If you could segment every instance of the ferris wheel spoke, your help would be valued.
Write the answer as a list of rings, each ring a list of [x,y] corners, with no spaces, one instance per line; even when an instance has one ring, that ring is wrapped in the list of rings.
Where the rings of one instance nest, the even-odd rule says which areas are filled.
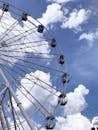
[[[8,44],[7,40],[10,40],[10,38],[4,41],[7,42],[7,47],[10,47],[10,46],[16,46],[17,44],[19,46],[27,44],[28,45],[28,44],[34,44],[35,43],[35,45],[33,45],[32,47],[35,47],[36,46],[44,45],[44,44],[42,44],[42,42],[49,42],[51,39],[40,39],[40,40],[34,40],[32,39],[32,41],[27,41],[27,42],[20,42],[20,44],[18,43],[13,44],[13,42],[17,42],[13,39],[13,42],[9,42]],[[36,45],[36,43],[39,43],[40,45]],[[20,38],[16,39],[19,40]],[[29,33],[32,34],[32,32]],[[24,32],[25,33],[28,31]],[[19,34],[19,36],[21,35]],[[17,36],[15,38],[17,37]],[[34,33],[34,32],[33,33]],[[25,37],[25,36],[24,37]],[[41,44],[40,43],[41,43]],[[46,45],[46,44],[45,44]]]
[[[35,63],[30,61],[26,61],[24,58],[24,60],[18,57],[13,56],[9,56],[8,54],[8,56],[4,54],[0,54],[1,55],[8,57],[11,57],[12,59],[16,59],[25,63],[27,63],[31,65],[32,65],[32,64],[41,68],[45,68],[49,70],[55,71],[59,73],[65,73],[63,71],[55,69],[56,68],[53,68],[46,66]],[[0,59],[1,59],[11,64],[9,60],[7,58],[6,60],[1,58]]]
[[[11,45],[18,41],[26,37],[26,34],[21,36],[21,34],[20,35],[18,34],[18,36],[16,35],[17,36],[11,39],[10,37],[9,39],[3,41],[8,45]],[[29,34],[33,34],[34,33],[34,31],[33,32],[30,32],[28,33],[28,36]],[[9,42],[6,41],[8,40]],[[26,32],[24,32],[25,34]],[[9,41],[10,39],[11,41]],[[28,30],[31,31],[31,30]],[[18,38],[19,37],[19,38]],[[14,39],[15,38],[15,39]],[[16,38],[17,38],[17,39]]]
[[[26,92],[39,104],[43,109],[43,111],[44,109],[46,113],[50,115],[49,111],[38,101],[39,100],[35,98],[25,87],[23,87]],[[26,96],[26,95],[25,94],[25,96]],[[29,100],[30,100],[30,99],[29,98]],[[32,103],[32,100],[31,101]]]
[[[31,53],[28,51],[24,51],[24,49],[29,48],[31,47],[26,47],[22,48],[23,47],[16,49],[7,49],[9,50],[6,49],[2,50],[1,48],[0,52],[6,52],[4,53],[8,52],[6,53],[10,52],[14,53],[17,52],[18,54],[18,52],[26,54],[27,53]],[[49,55],[50,57],[53,56],[59,56],[61,54],[54,53],[50,53],[50,56],[49,53],[38,52],[40,53],[36,52],[31,52],[35,55],[41,55],[39,56],[43,55],[42,56],[45,54],[45,55]],[[3,55],[8,56],[8,55],[1,53],[1,55]],[[10,54],[9,57],[11,57]],[[41,45],[40,44],[40,46],[41,46]],[[43,58],[44,58],[44,57],[43,56]]]
[[[55,59],[57,59],[57,54],[52,54],[48,56],[50,57],[46,56],[48,57],[41,57],[45,54],[46,55],[48,55],[48,53],[38,53],[30,54],[30,55],[29,57],[29,52],[22,52],[21,50],[17,51],[18,50],[14,51],[12,50],[14,49],[10,50],[6,51],[8,50],[0,50],[1,54],[0,52],[0,55],[7,57],[11,57],[18,60],[22,60],[17,58],[19,58],[19,56],[14,56],[14,57],[11,55],[5,55],[4,53],[8,52],[6,53],[10,52],[15,53],[19,53],[21,56],[21,53],[26,54],[28,55],[24,56],[24,58],[33,59],[48,59],[52,60],[55,55]],[[25,60],[22,61],[27,62]],[[36,57],[36,55],[37,55],[37,56]],[[27,61],[28,63],[28,60]],[[13,63],[14,63],[14,62],[13,61]],[[35,62],[35,64],[36,64],[36,63]],[[58,71],[59,71],[59,70],[58,69]]]
[[[25,37],[27,35],[34,33],[34,31],[32,31],[33,30],[33,27],[32,30],[30,29],[23,32],[20,32],[18,31],[19,33],[17,35],[15,35],[5,40],[5,42],[7,42],[7,44],[11,44],[11,42],[8,42],[8,41],[13,40],[14,41],[14,39],[18,38],[17,40],[19,40],[19,38],[22,38]],[[18,38],[18,37],[20,37]],[[16,30],[15,30],[16,31]],[[16,40],[15,41],[16,41]]]
[[[33,25],[37,28],[37,25],[32,22],[33,21],[28,20],[27,21]]]
[[[52,89],[56,90],[55,93],[51,91],[43,86],[42,86],[43,85],[37,84],[37,82],[34,81],[34,82],[27,78],[25,79],[30,80],[32,83],[37,84],[39,87],[43,88],[45,90],[54,95],[57,96],[55,93],[58,91],[56,89],[52,88]],[[19,85],[19,81],[17,81],[17,79],[16,80],[14,76],[12,76],[16,82],[17,81]],[[10,74],[11,75],[11,74]],[[34,82],[35,82],[35,83]],[[34,86],[33,87],[34,87]],[[31,88],[32,89],[32,88]]]
[[[7,36],[5,35],[9,35],[7,34],[12,31],[18,24],[18,21],[15,21],[10,27],[6,29],[4,33],[0,36],[0,40],[2,40]],[[19,20],[20,20],[20,19],[19,18]]]
[[[49,113],[46,109],[45,107],[44,109],[44,107],[32,94],[22,85],[23,88],[27,93],[26,95],[18,86],[17,88],[25,97],[26,98],[34,105],[36,109],[38,109],[34,102],[31,100],[32,99],[27,96],[28,93],[30,97],[31,96],[45,111],[46,112],[49,114]],[[45,117],[45,114],[40,110],[40,111]],[[21,84],[19,82],[16,83]],[[15,81],[17,81],[16,79]],[[14,78],[14,77],[13,76],[13,78]]]
[[[21,46],[17,48],[17,45],[16,48],[11,49],[13,48],[11,48],[7,50],[7,49],[4,48],[10,47],[8,46],[6,44],[2,46],[5,46],[3,48],[5,49],[3,51],[1,46],[0,49],[1,47],[0,51],[3,52],[17,52],[26,53],[30,53],[29,50],[27,52],[27,49],[29,49],[33,50],[31,51],[33,54],[34,48],[36,49],[38,47],[42,46],[46,46],[46,44],[35,45],[31,46],[33,44],[29,45],[30,44],[24,45],[25,44],[19,45]],[[49,56],[49,53],[40,53],[34,52],[34,54],[41,54],[39,55],[44,54],[48,54]],[[52,55],[56,55],[58,54],[54,54]],[[12,46],[14,46],[13,44]]]
[[[41,42],[44,42],[44,40],[43,41],[39,41],[39,42],[33,41],[33,42],[27,42],[27,43],[23,42],[19,44],[18,43],[13,45],[13,44],[11,44],[9,45],[9,44],[7,44],[3,47],[4,48],[4,50],[1,49],[0,51],[9,51],[9,50],[11,51],[12,50],[13,53],[13,50],[20,50],[20,49],[25,49],[25,47],[21,47],[21,46],[26,46],[26,48],[30,48],[30,46],[27,45],[31,44],[31,47],[33,49],[34,47],[46,46],[47,44],[44,43],[41,43]],[[15,47],[15,46],[17,47],[17,46],[20,46],[17,49],[8,49],[8,50],[6,50],[5,48],[7,48],[7,47]],[[35,43],[40,43],[37,45]],[[0,48],[2,48],[1,46]],[[47,41],[46,42],[47,42]],[[35,45],[34,44],[35,44]],[[20,47],[20,48],[19,48]]]
[[[52,89],[56,92],[60,91],[56,88],[55,88],[49,84],[48,84],[42,80],[33,75],[29,75],[32,76],[34,79],[34,81],[33,81],[26,77],[27,80],[31,80],[29,81],[31,82],[38,85],[40,87],[46,90],[52,94],[55,93],[50,91],[52,90],[50,90],[47,88],[46,88],[43,86],[37,83],[37,81],[39,81],[44,84],[48,86],[48,87]],[[10,70],[15,73],[16,73],[16,71],[10,68],[7,70]],[[15,78],[14,76],[15,81],[20,82]],[[8,68],[6,67],[8,66],[4,65],[6,69]],[[55,96],[57,96],[56,93]],[[19,74],[21,75],[20,72]],[[36,79],[36,83],[35,81]],[[4,68],[4,67],[3,66],[3,68]],[[21,71],[22,71],[22,70],[21,69]],[[10,74],[11,76],[11,73]],[[34,87],[34,86],[33,85],[33,87]],[[31,87],[31,89],[32,89],[32,88]]]

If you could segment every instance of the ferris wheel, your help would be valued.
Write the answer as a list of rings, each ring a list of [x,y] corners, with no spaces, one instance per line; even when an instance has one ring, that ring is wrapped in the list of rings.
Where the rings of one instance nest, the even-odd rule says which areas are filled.
[[[3,3],[5,2],[0,1],[0,57],[0,116],[1,128],[4,130],[39,130],[43,129],[50,130],[55,129],[56,124],[56,120],[55,116],[59,113],[58,110],[59,107],[64,107],[67,103],[68,100],[66,94],[66,88],[69,81],[69,76],[67,72],[66,65],[66,61],[65,57],[60,48],[55,38],[51,32],[42,24],[36,19],[32,17],[26,12],[8,3]]]

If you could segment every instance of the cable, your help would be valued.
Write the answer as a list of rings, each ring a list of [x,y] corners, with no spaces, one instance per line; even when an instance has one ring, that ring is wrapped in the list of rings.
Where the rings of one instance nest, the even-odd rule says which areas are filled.
[[[52,68],[41,65],[30,61],[26,61],[22,59],[18,58],[14,56],[10,56],[5,54],[0,53],[0,55],[7,56],[5,57],[10,57],[17,60],[22,61],[26,63],[28,63],[32,65],[32,64],[42,68],[44,68],[55,71],[62,73],[65,73],[63,71]],[[6,61],[5,59],[2,60]],[[1,56],[0,59],[2,59]],[[7,59],[8,63],[9,61]]]

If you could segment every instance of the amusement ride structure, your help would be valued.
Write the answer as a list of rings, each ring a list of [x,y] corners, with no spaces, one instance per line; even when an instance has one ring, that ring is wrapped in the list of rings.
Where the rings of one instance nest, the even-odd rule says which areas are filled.
[[[66,88],[69,81],[69,76],[67,72],[66,65],[66,61],[65,57],[60,48],[55,38],[51,32],[42,24],[36,19],[32,17],[24,11],[8,3],[0,1],[0,59],[0,118],[1,126],[0,126],[2,130],[25,130],[27,125],[29,130],[39,130],[43,128],[47,130],[51,129],[55,129],[56,123],[56,119],[54,115],[59,114],[58,109],[59,107],[63,107],[67,104],[68,100],[66,94]],[[27,107],[26,105],[27,102],[29,102],[30,106],[33,106],[29,113],[28,105]],[[45,73],[49,78],[47,81],[45,78]],[[55,103],[51,103],[53,99],[55,99]],[[17,95],[20,94],[21,96]]]

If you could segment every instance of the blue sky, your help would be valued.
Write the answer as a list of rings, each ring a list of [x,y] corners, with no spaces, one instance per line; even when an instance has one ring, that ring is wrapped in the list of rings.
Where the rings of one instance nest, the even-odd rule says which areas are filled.
[[[96,0],[69,0],[69,2],[60,2],[60,1],[60,0],[25,0],[13,0],[8,0],[6,1],[11,2],[20,8],[26,11],[33,17],[34,17],[41,20],[41,22],[46,24],[46,25],[49,29],[49,31],[53,33],[58,43],[67,59],[67,64],[68,72],[71,78],[70,82],[68,86],[67,92],[74,91],[74,90],[79,84],[83,84],[87,88],[89,89],[89,93],[86,97],[86,100],[88,104],[84,111],[82,113],[91,120],[93,117],[98,115],[98,103],[97,98],[98,100],[98,93],[97,95],[98,89],[98,81],[97,77],[98,71],[98,19],[98,1]],[[47,7],[52,6],[53,4],[57,5],[59,9],[63,14],[63,18],[61,15],[61,21],[59,18],[55,21],[56,20],[51,21],[49,18],[49,23],[39,19],[43,16],[41,15],[46,13]],[[48,12],[48,15],[51,15],[52,12]],[[63,1],[65,0],[61,0],[61,1]],[[74,20],[74,21],[71,20],[75,19]]]

